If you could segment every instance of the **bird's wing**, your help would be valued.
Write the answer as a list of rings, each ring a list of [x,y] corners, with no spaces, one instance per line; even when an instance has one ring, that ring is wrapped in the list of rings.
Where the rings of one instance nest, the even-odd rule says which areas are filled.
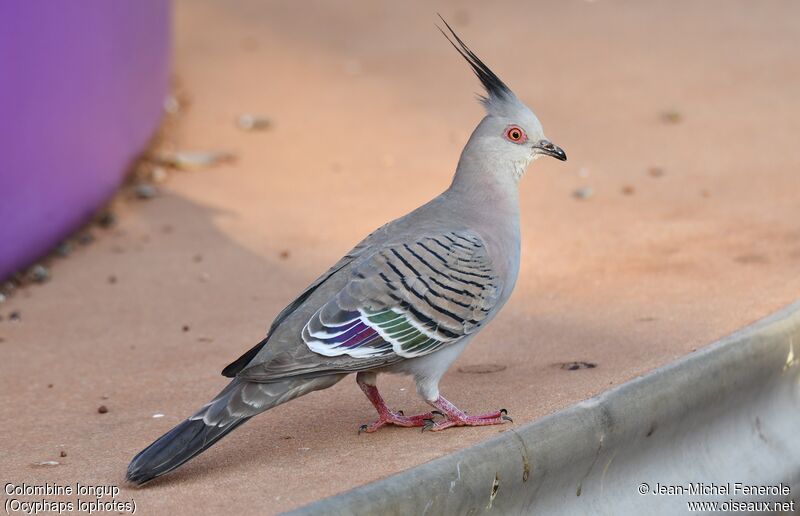
[[[267,343],[277,327],[299,307],[324,283],[368,249],[371,240],[385,230],[386,224],[374,231],[304,290],[301,294],[280,312],[272,322],[265,338],[223,369],[222,375],[228,377],[235,377],[249,365]]]
[[[302,339],[312,352],[328,357],[347,355],[371,364],[377,358],[411,358],[425,355],[477,331],[492,312],[502,289],[485,244],[480,237],[470,232],[462,231],[425,236],[408,242],[383,245],[352,268],[350,279],[341,290],[313,314],[302,330]]]

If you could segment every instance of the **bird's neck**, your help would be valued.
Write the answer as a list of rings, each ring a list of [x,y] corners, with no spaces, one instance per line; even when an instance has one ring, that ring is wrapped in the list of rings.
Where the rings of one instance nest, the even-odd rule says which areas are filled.
[[[475,201],[489,209],[499,210],[509,214],[519,216],[519,195],[518,182],[522,172],[514,163],[493,159],[479,148],[468,145],[462,153],[452,182],[448,190],[450,194]]]

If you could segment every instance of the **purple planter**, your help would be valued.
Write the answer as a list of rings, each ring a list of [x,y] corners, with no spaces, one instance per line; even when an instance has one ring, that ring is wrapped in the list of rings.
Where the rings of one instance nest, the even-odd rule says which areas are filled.
[[[43,0],[9,0],[0,2],[0,279],[38,258],[85,221],[114,193],[133,158],[140,152],[157,127],[168,86],[170,9],[168,0],[82,0],[78,2],[54,2]]]

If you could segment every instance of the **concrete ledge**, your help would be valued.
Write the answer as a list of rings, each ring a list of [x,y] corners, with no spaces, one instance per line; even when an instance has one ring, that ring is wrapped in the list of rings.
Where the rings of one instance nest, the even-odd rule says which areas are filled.
[[[797,500],[800,488],[800,301],[769,317],[684,358],[579,404],[454,454],[296,510],[293,515],[334,514],[480,514],[494,511],[503,514],[682,514],[688,512],[687,502]],[[791,495],[744,496],[738,493],[653,495],[656,486],[689,486],[689,482],[734,488],[734,483],[789,486]],[[651,491],[643,496],[638,489],[645,482]]]

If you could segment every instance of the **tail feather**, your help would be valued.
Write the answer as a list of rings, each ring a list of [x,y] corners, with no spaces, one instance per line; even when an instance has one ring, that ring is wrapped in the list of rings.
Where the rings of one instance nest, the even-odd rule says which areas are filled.
[[[331,375],[308,379],[287,379],[272,383],[256,383],[235,379],[212,400],[195,414],[173,428],[135,456],[128,467],[126,478],[130,482],[141,485],[178,467],[210,447],[223,437],[258,413],[315,390],[326,388],[338,382],[344,375]]]
[[[126,479],[130,482],[141,485],[178,467],[200,453],[209,448],[228,433],[247,421],[249,417],[237,419],[222,427],[206,425],[203,420],[196,420],[188,419],[182,422],[135,456],[128,467]]]

